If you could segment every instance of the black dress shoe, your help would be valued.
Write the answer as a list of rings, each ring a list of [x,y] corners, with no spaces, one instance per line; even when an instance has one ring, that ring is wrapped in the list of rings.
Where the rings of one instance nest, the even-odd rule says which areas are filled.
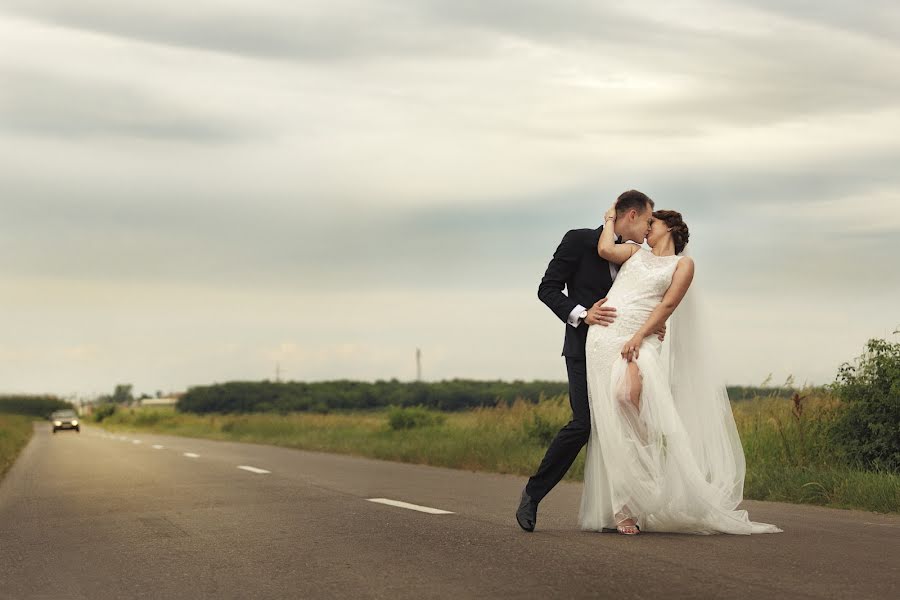
[[[516,512],[516,518],[519,525],[526,531],[531,532],[534,530],[536,522],[537,503],[523,490],[519,507]]]

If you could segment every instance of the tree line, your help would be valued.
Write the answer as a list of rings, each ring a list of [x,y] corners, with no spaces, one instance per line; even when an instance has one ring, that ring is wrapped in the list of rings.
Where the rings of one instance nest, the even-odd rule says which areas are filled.
[[[51,395],[0,395],[0,413],[9,413],[27,415],[45,418],[49,418],[50,414],[56,410],[69,409],[75,409],[74,405],[55,396]]]
[[[543,396],[554,396],[567,393],[567,383],[551,381],[513,382],[455,379],[438,382],[401,382],[397,380],[366,382],[343,380],[320,382],[306,382],[238,381],[190,388],[179,400],[176,406],[177,411],[200,413],[270,412],[327,412],[331,410],[370,409],[392,406],[419,406],[446,411],[457,411],[482,406],[494,406],[499,402],[513,403],[518,397],[535,403]]]
[[[373,409],[390,406],[421,406],[442,411],[457,411],[482,406],[495,406],[501,402],[510,404],[519,398],[534,403],[541,398],[568,394],[566,382],[546,381],[486,381],[457,379],[431,383],[419,382],[401,382],[397,380],[366,382],[343,380],[310,383],[304,382],[241,381],[193,387],[177,402],[176,409],[182,412],[206,413],[277,412],[327,412],[333,410]],[[76,408],[70,403],[52,395],[0,395],[0,413],[11,413],[47,417],[55,410]],[[735,386],[728,388],[730,399],[737,400],[776,395],[788,398],[794,390],[786,387],[778,388]],[[116,385],[113,394],[99,397],[95,403],[99,406],[121,404],[130,405],[134,399],[131,384]]]
[[[192,387],[178,400],[177,411],[197,413],[302,412],[327,412],[333,410],[374,409],[390,406],[420,406],[443,411],[456,411],[474,408],[495,406],[502,402],[509,404],[520,398],[535,403],[541,398],[568,394],[567,383],[554,381],[488,381],[455,379],[437,382],[402,382],[395,380],[368,382],[345,380],[310,382],[239,381]],[[734,386],[728,389],[733,400],[774,395],[789,397],[793,390],[788,388],[775,388]]]

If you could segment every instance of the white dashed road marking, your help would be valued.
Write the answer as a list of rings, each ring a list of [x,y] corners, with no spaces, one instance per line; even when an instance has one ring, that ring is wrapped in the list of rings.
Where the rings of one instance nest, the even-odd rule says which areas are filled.
[[[261,474],[267,474],[271,472],[264,469],[257,468],[255,467],[242,465],[237,467],[237,468],[251,472]]]
[[[163,449],[164,447],[164,446],[156,444],[151,447],[154,449]]]
[[[139,440],[135,440],[137,439],[131,441],[133,442],[131,443],[135,444],[139,444],[143,443]]]
[[[194,458],[198,458],[199,456],[198,454],[187,452],[186,452],[182,454],[186,457]]]
[[[445,514],[454,514],[453,512],[414,504],[404,502],[400,501],[382,498],[370,498],[369,501],[418,511],[436,515]]]

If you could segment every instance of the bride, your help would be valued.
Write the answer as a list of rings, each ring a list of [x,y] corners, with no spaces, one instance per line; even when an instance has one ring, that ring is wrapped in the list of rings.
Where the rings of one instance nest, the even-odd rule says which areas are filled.
[[[615,529],[628,536],[644,531],[751,534],[783,531],[774,525],[750,521],[747,511],[735,509],[742,499],[745,468],[743,451],[725,388],[715,384],[705,342],[689,291],[695,270],[692,258],[683,254],[689,235],[680,213],[666,210],[653,212],[646,240],[652,252],[632,243],[615,244],[614,233],[615,206],[608,211],[597,249],[601,257],[622,266],[608,295],[608,305],[617,308],[618,316],[609,327],[593,325],[588,330],[586,346],[587,376],[591,422],[579,519],[582,530]],[[672,315],[668,360],[664,360],[661,343],[653,333]]]

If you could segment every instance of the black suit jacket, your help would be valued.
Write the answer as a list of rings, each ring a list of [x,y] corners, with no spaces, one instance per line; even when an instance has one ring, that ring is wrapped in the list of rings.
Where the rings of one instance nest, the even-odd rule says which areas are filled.
[[[600,299],[606,296],[612,284],[612,279],[608,261],[600,257],[597,250],[598,243],[603,227],[596,229],[577,229],[568,231],[564,236],[547,268],[544,276],[538,288],[538,297],[545,304],[565,323],[565,335],[562,356],[577,358],[585,358],[585,344],[588,327],[583,321],[576,329],[567,323],[569,316],[576,306],[580,304],[588,309]],[[568,295],[563,293],[563,288],[567,289]]]

